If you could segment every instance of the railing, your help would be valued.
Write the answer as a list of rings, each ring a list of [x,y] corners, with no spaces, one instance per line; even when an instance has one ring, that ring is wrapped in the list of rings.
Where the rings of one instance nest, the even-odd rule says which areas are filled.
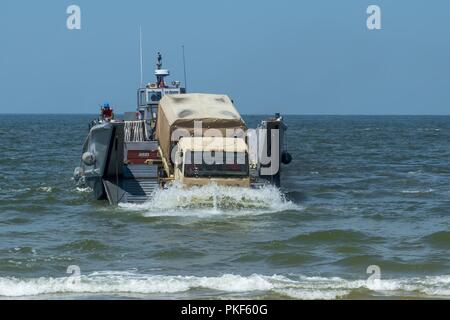
[[[141,142],[146,141],[147,133],[147,129],[144,121],[125,121],[124,126],[124,136],[125,142]]]

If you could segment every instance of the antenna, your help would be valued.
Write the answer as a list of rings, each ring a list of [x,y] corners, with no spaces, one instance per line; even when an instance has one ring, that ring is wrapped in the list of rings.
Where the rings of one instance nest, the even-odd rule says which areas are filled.
[[[139,29],[140,33],[139,32],[140,40],[140,85],[143,86],[143,55],[142,38],[142,29],[141,25]]]
[[[187,93],[187,77],[186,68],[185,51],[185,47],[186,46],[182,45],[183,59],[184,73],[184,77],[185,89]]]

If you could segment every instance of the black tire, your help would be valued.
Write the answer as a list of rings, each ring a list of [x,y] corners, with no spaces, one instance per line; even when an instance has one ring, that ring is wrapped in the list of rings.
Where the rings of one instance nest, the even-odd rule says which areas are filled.
[[[282,154],[281,160],[283,164],[287,165],[291,163],[293,159],[290,153],[286,151],[285,150]]]

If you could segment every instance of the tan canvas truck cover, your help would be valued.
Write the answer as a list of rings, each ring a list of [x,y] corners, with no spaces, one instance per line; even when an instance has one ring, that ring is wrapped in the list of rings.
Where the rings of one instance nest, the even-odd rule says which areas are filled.
[[[228,129],[239,129],[246,130],[246,125],[239,113],[234,106],[230,98],[225,95],[203,94],[183,94],[181,95],[165,95],[161,100],[159,104],[158,115],[158,119],[156,131],[156,136],[159,141],[160,146],[166,158],[170,158],[171,148],[176,141],[171,141],[172,133],[178,129],[186,129],[192,137],[194,133],[194,121],[202,121],[203,132],[212,128],[219,129],[225,138]]]

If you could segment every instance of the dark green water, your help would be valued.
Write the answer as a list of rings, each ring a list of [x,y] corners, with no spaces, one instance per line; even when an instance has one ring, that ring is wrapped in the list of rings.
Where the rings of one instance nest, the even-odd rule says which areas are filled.
[[[174,188],[158,193],[152,202],[141,206],[114,208],[93,200],[87,190],[77,189],[70,177],[78,163],[90,116],[22,116],[0,115],[0,298],[251,298],[333,299],[338,298],[450,298],[450,166],[450,117],[369,117],[287,116],[289,127],[289,147],[295,161],[284,170],[283,194],[271,189],[256,191],[210,187],[185,191]],[[381,271],[381,281],[368,282],[367,267],[377,264]],[[70,265],[80,266],[81,281],[74,281],[66,272]],[[195,198],[201,196],[215,199],[210,207],[196,207]],[[253,128],[260,117],[247,117],[248,123]],[[256,208],[247,203],[257,203]]]

